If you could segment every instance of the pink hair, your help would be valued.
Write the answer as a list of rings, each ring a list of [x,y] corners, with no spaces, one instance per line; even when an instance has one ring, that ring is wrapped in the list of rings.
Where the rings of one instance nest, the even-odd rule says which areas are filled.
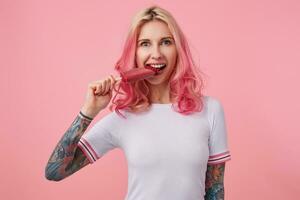
[[[202,78],[202,73],[194,62],[186,38],[175,20],[169,12],[158,6],[152,6],[142,10],[137,13],[134,18],[126,40],[123,53],[121,57],[117,62],[114,69],[120,73],[136,67],[135,56],[137,38],[142,25],[152,20],[161,20],[167,24],[174,38],[178,55],[176,65],[169,79],[170,91],[170,98],[175,100],[176,104],[171,105],[175,111],[186,115],[201,111],[203,107],[202,90],[203,90],[204,82]],[[121,81],[118,89],[114,88],[116,93],[109,108],[111,111],[115,109],[118,115],[125,117],[120,113],[119,109],[124,109],[133,112],[142,112],[148,110],[151,103],[149,97],[151,91],[150,90],[145,80],[140,80],[128,83]],[[124,97],[115,100],[116,96],[120,94],[124,95]],[[118,90],[122,89],[123,93]]]

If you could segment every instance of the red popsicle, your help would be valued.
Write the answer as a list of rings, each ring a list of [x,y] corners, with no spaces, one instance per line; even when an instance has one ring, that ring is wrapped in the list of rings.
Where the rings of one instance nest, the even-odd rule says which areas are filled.
[[[122,76],[117,77],[115,80],[117,81],[121,79],[125,82],[129,82],[138,80],[148,78],[146,77],[150,77],[156,74],[160,70],[147,66],[144,67],[146,68],[134,68],[130,70],[126,71],[122,73],[119,74]]]

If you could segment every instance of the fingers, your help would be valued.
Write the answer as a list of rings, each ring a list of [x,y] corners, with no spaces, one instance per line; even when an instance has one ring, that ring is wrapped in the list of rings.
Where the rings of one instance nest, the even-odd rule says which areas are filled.
[[[96,81],[93,82],[89,84],[89,86],[94,92],[94,94],[99,95],[104,95],[108,92],[112,91],[113,87],[113,85],[117,82],[113,76],[112,74],[105,79],[100,80]]]
[[[98,90],[97,91],[97,95],[104,95],[106,90],[106,84],[107,86],[106,82],[108,81],[104,80],[100,80],[102,81],[96,82]]]
[[[111,89],[112,91],[113,87],[117,82],[117,81],[113,75],[110,75],[111,85]]]
[[[104,83],[104,89],[105,87],[104,92],[103,94],[106,94],[110,89],[110,80],[108,79],[109,80],[105,80]]]
[[[101,90],[102,89],[98,87],[101,87],[101,84],[98,84],[94,82],[93,82],[88,85],[88,89],[92,91],[94,95],[95,93],[97,95]]]

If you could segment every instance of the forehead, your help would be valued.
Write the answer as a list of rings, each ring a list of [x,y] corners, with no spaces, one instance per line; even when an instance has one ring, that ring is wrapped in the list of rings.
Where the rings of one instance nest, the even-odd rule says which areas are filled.
[[[172,37],[172,34],[169,29],[166,23],[158,20],[152,20],[154,21],[145,22],[147,23],[143,24],[140,30],[139,36],[138,39],[159,39],[163,37]]]

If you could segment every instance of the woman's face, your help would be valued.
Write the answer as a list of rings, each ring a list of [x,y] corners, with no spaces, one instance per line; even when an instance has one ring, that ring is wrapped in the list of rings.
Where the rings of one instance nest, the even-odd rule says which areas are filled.
[[[137,42],[136,55],[136,62],[139,68],[143,68],[149,64],[163,64],[167,65],[156,75],[145,79],[151,84],[156,85],[163,83],[168,82],[170,76],[176,64],[177,56],[177,52],[174,39],[166,23],[159,21],[155,20],[146,23],[142,26],[138,38]],[[158,67],[158,65],[152,65],[152,67]]]

